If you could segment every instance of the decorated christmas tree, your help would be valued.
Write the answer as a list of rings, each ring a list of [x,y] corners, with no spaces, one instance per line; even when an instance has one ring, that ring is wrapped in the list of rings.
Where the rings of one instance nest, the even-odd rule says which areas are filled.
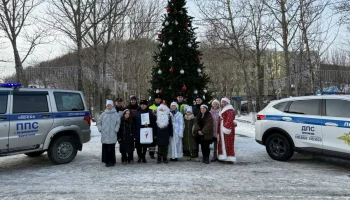
[[[157,37],[159,53],[158,51],[154,57],[156,64],[152,70],[152,76],[151,83],[152,87],[149,91],[152,97],[157,93],[160,93],[168,104],[172,101],[176,101],[176,97],[179,92],[183,93],[188,104],[191,105],[196,96],[202,95],[206,101],[211,99],[211,94],[207,89],[207,85],[210,80],[207,74],[204,73],[204,68],[201,62],[201,52],[198,50],[199,44],[195,35],[195,28],[193,26],[193,18],[187,15],[186,0],[169,0],[166,9],[167,14],[164,15],[164,19],[162,24],[162,28]]]

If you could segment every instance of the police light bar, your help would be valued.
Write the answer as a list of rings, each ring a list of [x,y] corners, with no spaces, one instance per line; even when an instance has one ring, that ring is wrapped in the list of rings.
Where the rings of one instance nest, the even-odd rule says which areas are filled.
[[[0,85],[0,87],[6,87],[10,88],[17,87],[21,87],[21,84],[19,83],[4,83]]]

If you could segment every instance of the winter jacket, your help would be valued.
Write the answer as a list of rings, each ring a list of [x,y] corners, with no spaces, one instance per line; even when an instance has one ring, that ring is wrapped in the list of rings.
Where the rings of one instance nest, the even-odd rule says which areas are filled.
[[[137,103],[133,105],[130,103],[129,105],[124,108],[130,110],[130,117],[134,117],[132,116],[134,115],[136,111],[140,109]]]
[[[140,129],[142,128],[146,128],[146,126],[142,125],[141,124],[141,114],[145,113],[149,113],[150,123],[149,125],[148,123],[148,128],[152,128],[153,130],[153,137],[155,137],[154,131],[156,124],[155,118],[151,110],[147,108],[147,109],[144,110],[140,109],[138,111],[137,110],[133,116],[133,123],[135,127],[135,136],[136,142],[140,142]],[[153,142],[151,146],[155,145],[153,144]]]
[[[131,122],[128,120],[123,119],[121,122],[119,130],[117,135],[118,141],[120,145],[120,153],[128,153],[133,152],[134,148],[134,144],[135,132],[134,128]]]
[[[209,111],[207,111],[204,115],[203,117],[201,113],[199,113],[195,119],[194,126],[194,130],[197,135],[200,139],[201,140],[212,140],[213,136],[213,119]],[[203,136],[199,135],[198,132],[199,131],[203,131],[201,132],[205,135]]]
[[[117,113],[115,109],[110,110],[110,111],[106,109],[101,115],[98,120],[97,125],[98,130],[101,132],[101,142],[104,144],[113,144],[117,143],[117,132],[119,131],[120,123],[120,117],[118,113]]]
[[[220,110],[219,108],[215,110],[212,108],[210,111],[211,114],[213,119],[213,137],[217,138],[217,133],[218,123]]]
[[[198,115],[202,112],[200,112],[200,108],[201,104],[196,104],[192,106],[193,114],[196,118],[197,116]]]

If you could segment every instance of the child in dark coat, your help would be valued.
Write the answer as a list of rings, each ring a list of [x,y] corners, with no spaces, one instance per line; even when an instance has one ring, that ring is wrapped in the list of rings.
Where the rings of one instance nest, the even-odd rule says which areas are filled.
[[[132,119],[130,116],[130,110],[126,109],[123,113],[121,118],[121,122],[119,130],[117,134],[118,141],[120,145],[120,152],[122,155],[122,162],[124,165],[128,163],[133,163],[134,140],[135,136],[135,131],[132,123]]]

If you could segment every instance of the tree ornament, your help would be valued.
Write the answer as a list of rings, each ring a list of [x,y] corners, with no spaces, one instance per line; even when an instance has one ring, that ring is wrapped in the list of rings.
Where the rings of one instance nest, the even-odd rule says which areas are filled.
[[[199,67],[197,70],[198,73],[201,73],[201,69]]]
[[[203,99],[204,101],[206,99],[204,93],[202,97]]]
[[[178,23],[179,22],[175,21],[175,25],[178,25]]]
[[[172,66],[169,70],[170,73],[173,73],[174,72],[174,68]]]
[[[165,43],[163,43],[162,47],[165,47]]]
[[[170,46],[174,43],[170,40],[168,43]]]
[[[194,94],[198,94],[198,91],[196,90],[194,90]]]
[[[200,56],[197,56],[195,59],[199,61],[200,60]]]
[[[180,71],[180,74],[184,74],[184,70],[182,68]]]
[[[166,20],[164,24],[166,25],[164,26],[166,26],[170,25],[169,24],[168,20],[167,22]]]
[[[156,91],[157,94],[160,92],[158,88]]]
[[[171,8],[169,6],[167,9],[168,14],[170,11],[171,13]]]
[[[170,56],[169,61],[172,61],[172,57],[171,58]]]
[[[158,73],[158,74],[162,74],[162,72],[159,68]]]
[[[188,43],[188,47],[192,47],[192,44],[190,43]]]
[[[205,87],[203,91],[205,93],[207,93],[207,91]]]
[[[158,34],[158,39],[161,39],[162,38],[162,34]]]
[[[184,85],[183,84],[182,91],[186,91],[187,89],[188,88]]]

